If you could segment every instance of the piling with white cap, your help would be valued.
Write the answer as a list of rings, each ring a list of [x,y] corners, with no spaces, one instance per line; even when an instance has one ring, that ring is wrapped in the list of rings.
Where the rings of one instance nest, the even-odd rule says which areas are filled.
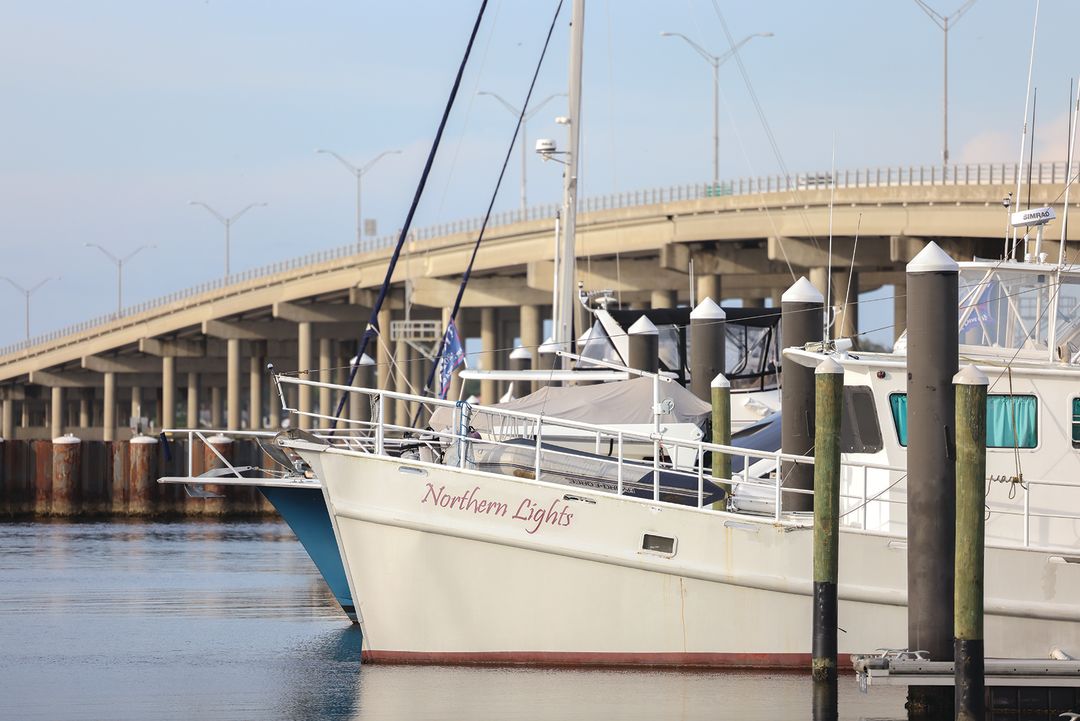
[[[531,370],[532,364],[532,352],[527,348],[518,345],[509,355],[509,368],[513,371],[526,371]],[[530,381],[514,381],[513,386],[515,391],[515,395],[519,397],[526,395],[532,392],[532,387]]]
[[[356,370],[352,386],[359,388],[373,388],[375,361],[365,353],[360,357],[358,362],[355,356],[350,359],[350,365],[356,365]],[[371,420],[371,396],[359,393],[349,393],[348,402],[350,420],[360,422]]]
[[[815,429],[814,385],[814,371],[782,356],[781,365],[781,446],[784,453],[798,455],[813,455]],[[804,277],[800,277],[781,297],[781,318],[782,348],[802,347],[807,343],[821,340],[824,306],[824,296]],[[800,464],[784,463],[781,468],[786,488],[812,490],[814,477],[812,467]],[[793,511],[810,511],[813,507],[812,496],[805,494],[781,494],[783,509]]]
[[[730,381],[722,373],[716,375],[711,382],[710,387],[712,411],[712,442],[719,445],[731,446],[731,418]],[[712,459],[712,477],[726,480],[731,478],[732,464],[730,455],[725,453],[714,453]],[[731,490],[731,483],[718,483],[729,494]],[[726,504],[722,502],[717,502],[716,506],[722,509]]]
[[[73,435],[69,434],[52,438],[52,493],[50,515],[67,516],[76,513],[77,493],[79,487],[81,448],[81,440]]]
[[[721,307],[707,296],[690,312],[690,355],[691,391],[702,400],[710,400],[711,382],[717,375],[726,373],[726,314]]]
[[[648,372],[655,373],[659,370],[658,331],[655,325],[643,314],[628,330],[629,360],[629,367]]]
[[[958,370],[958,264],[932,241],[907,265],[907,391],[908,469],[907,486],[908,550],[908,648],[925,650],[933,661],[949,661],[953,656],[956,478],[952,450],[954,445],[956,410],[952,381]],[[910,707],[932,714],[952,710],[953,694],[939,688],[914,686],[909,688]]]
[[[152,496],[157,472],[158,438],[137,434],[129,441],[128,491],[128,504],[127,509],[129,515],[148,515],[152,510]]]

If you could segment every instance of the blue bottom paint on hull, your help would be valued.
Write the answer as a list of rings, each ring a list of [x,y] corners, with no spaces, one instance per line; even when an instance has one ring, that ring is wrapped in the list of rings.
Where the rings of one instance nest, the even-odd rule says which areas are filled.
[[[342,560],[334,536],[330,519],[321,490],[317,488],[293,488],[258,486],[259,490],[275,508],[295,534],[319,570],[339,604],[352,621],[357,622],[354,602],[351,596]]]

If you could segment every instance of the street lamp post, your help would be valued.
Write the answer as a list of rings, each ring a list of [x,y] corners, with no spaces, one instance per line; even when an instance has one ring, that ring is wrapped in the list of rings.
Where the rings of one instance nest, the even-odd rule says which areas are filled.
[[[225,230],[225,281],[231,276],[230,267],[230,237],[231,225],[249,210],[255,207],[264,207],[268,204],[264,202],[256,203],[251,203],[235,214],[227,217],[204,202],[200,201],[189,201],[189,205],[201,206],[222,223]]]
[[[567,93],[555,93],[545,98],[533,106],[522,118],[520,131],[521,151],[521,170],[520,199],[522,218],[524,220],[527,209],[526,177],[527,141],[527,123],[543,106],[556,97],[565,97]],[[492,97],[516,117],[521,117],[521,111],[496,93],[481,90],[478,95]]]
[[[32,287],[28,289],[24,287],[9,277],[4,276],[0,276],[20,292],[24,294],[25,304],[25,336],[26,340],[30,340],[30,299],[32,294],[50,280],[60,280],[56,278],[49,277],[42,280]]]
[[[376,156],[365,164],[359,166],[355,165],[333,150],[321,149],[316,149],[315,153],[332,155],[356,178],[357,186],[356,213],[356,234],[357,250],[362,251],[362,178],[377,162],[387,155],[396,154],[401,154],[402,150],[391,150],[385,151]]]
[[[661,37],[678,37],[684,40],[689,45],[713,67],[714,98],[713,109],[713,184],[714,190],[719,183],[719,67],[736,54],[739,49],[755,37],[771,37],[775,34],[771,32],[757,33],[745,37],[726,52],[718,55],[711,54],[698,44],[682,33],[672,32],[660,32]]]
[[[942,155],[943,167],[947,169],[949,160],[948,141],[948,35],[950,28],[950,22],[954,26],[959,19],[973,6],[976,0],[968,0],[949,16],[944,16],[934,10],[923,0],[913,0],[943,32],[944,42],[943,79],[943,150]]]
[[[102,246],[96,243],[88,242],[83,246],[97,248],[116,265],[117,271],[117,306],[116,317],[119,318],[122,314],[122,279],[123,265],[144,249],[152,248],[156,248],[156,245],[150,244],[140,246],[125,256],[121,257],[117,256]]]

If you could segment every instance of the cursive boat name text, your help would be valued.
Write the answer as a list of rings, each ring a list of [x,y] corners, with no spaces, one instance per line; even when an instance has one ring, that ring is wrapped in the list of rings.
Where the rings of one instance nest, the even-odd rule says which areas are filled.
[[[479,485],[461,494],[454,494],[446,491],[445,484],[437,488],[429,481],[421,503],[474,514],[507,517],[510,506],[505,502],[477,497]],[[542,526],[570,526],[573,519],[573,514],[566,503],[561,499],[554,499],[547,508],[540,502],[530,498],[524,498],[510,517],[510,519],[525,522],[527,534],[536,534]]]

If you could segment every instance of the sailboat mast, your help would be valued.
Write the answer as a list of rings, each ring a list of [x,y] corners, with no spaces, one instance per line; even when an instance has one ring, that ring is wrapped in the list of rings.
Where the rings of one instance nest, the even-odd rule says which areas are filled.
[[[582,63],[583,53],[584,9],[585,0],[573,0],[571,23],[568,94],[568,147],[565,159],[563,191],[563,208],[561,218],[562,233],[556,255],[556,283],[553,307],[553,339],[558,348],[565,351],[572,351],[573,333],[575,267],[575,241],[578,182],[578,162],[580,135]],[[564,356],[563,365],[568,366],[569,362]]]

